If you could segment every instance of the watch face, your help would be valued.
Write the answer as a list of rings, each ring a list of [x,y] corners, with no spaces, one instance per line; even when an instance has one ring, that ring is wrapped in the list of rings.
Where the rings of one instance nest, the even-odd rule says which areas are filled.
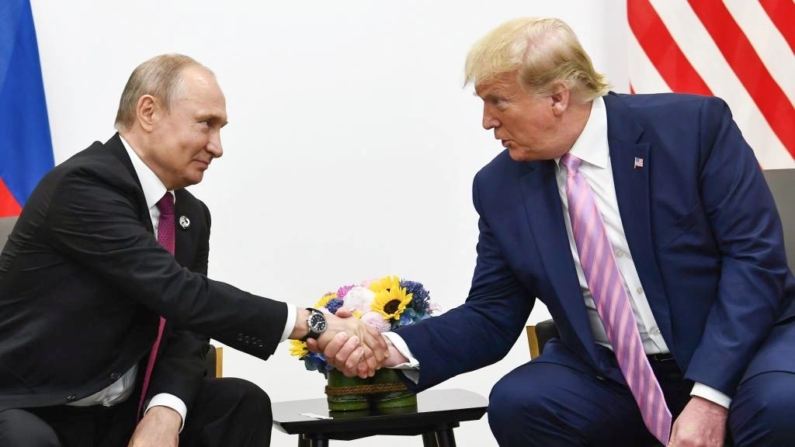
[[[325,330],[327,325],[325,317],[319,313],[313,313],[309,320],[309,325],[312,331],[317,333],[321,333]]]

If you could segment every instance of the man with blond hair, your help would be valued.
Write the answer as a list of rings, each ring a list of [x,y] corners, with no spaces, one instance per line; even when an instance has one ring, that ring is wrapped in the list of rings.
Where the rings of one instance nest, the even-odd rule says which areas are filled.
[[[492,389],[488,411],[492,431],[501,446],[636,446],[655,445],[720,447],[728,437],[737,446],[795,446],[795,424],[790,423],[795,405],[795,280],[787,267],[780,219],[753,152],[734,123],[727,105],[718,98],[679,94],[625,95],[610,92],[604,77],[597,72],[571,29],[559,19],[521,18],[504,23],[480,40],[467,56],[466,77],[484,103],[482,123],[506,148],[476,175],[473,188],[474,205],[480,217],[477,263],[467,303],[443,315],[388,335],[391,354],[385,366],[403,368],[417,391],[502,359],[521,334],[536,297],[547,305],[561,335],[547,344],[542,355],[505,376]],[[324,349],[328,357],[344,359],[355,347],[335,340]]]
[[[212,72],[186,55],[161,55],[136,67],[122,94],[116,122],[118,133],[105,143],[97,142],[49,172],[30,197],[0,257],[0,447],[87,447],[266,446],[270,444],[271,414],[269,397],[255,385],[244,380],[204,378],[204,359],[209,337],[265,360],[282,340],[312,338],[324,346],[335,335],[362,341],[370,364],[362,363],[361,374],[370,374],[385,350],[385,342],[356,318],[343,319],[253,295],[207,277],[211,217],[206,206],[184,188],[199,183],[213,160],[223,155],[220,132],[227,122],[224,96]]]

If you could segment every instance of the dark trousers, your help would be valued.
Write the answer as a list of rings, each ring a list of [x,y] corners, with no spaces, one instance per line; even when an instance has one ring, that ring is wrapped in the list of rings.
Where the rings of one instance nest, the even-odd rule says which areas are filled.
[[[7,410],[0,413],[0,447],[126,447],[135,429],[135,414],[137,399],[132,398],[112,407],[76,407],[62,406],[22,410]],[[184,427],[180,437],[180,445],[191,447],[223,447],[230,446],[253,447],[267,447],[270,443],[272,420],[271,405],[267,394],[255,385],[245,380],[229,378],[215,379],[204,379],[201,390],[194,404],[188,411]]]
[[[631,447],[659,445],[645,427],[633,397],[626,386],[600,376],[557,363],[543,362],[543,356],[514,370],[499,381],[491,392],[488,413],[490,428],[501,447],[526,446],[592,446]],[[729,410],[727,433],[737,447],[795,446],[795,424],[792,416],[795,412],[795,374],[784,371],[770,371],[745,378],[738,388]],[[693,383],[683,379],[683,373],[673,360],[650,362],[675,419],[689,400]]]

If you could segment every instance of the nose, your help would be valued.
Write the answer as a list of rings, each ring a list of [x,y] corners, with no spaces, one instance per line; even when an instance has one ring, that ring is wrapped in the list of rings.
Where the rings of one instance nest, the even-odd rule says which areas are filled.
[[[220,136],[220,130],[212,133],[208,142],[206,149],[214,158],[220,158],[223,154],[223,149]]]
[[[494,128],[499,126],[499,121],[489,112],[487,107],[484,106],[483,114],[482,119],[482,125],[485,130],[490,130]]]

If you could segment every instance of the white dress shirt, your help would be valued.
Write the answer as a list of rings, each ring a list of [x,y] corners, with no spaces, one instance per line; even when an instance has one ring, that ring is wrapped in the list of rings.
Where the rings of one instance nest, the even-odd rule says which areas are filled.
[[[166,187],[151,169],[142,161],[124,138],[120,137],[129,157],[142,188],[154,230],[154,234],[157,235],[159,224],[160,212],[156,205],[167,191]],[[129,398],[133,391],[138,368],[137,363],[118,380],[106,388],[92,395],[67,405],[76,406],[89,406],[96,405],[111,406],[123,402]],[[181,431],[185,421],[187,410],[185,403],[175,395],[164,393],[159,393],[152,398],[146,408],[145,412],[156,406],[163,406],[171,408],[179,413],[182,419]],[[292,305],[287,305],[288,309],[287,319],[281,341],[285,341],[294,328],[297,309]]]
[[[613,249],[618,267],[623,279],[624,287],[627,292],[646,354],[661,354],[670,352],[662,336],[642,287],[629,247],[619,211],[610,159],[607,131],[607,115],[604,101],[601,97],[594,100],[589,118],[582,132],[569,152],[583,161],[578,171],[586,178],[594,194],[596,202],[604,221],[608,238]],[[571,253],[576,269],[581,290],[583,294],[592,332],[596,342],[612,349],[585,278],[571,228],[566,191],[566,169],[557,163],[556,176]],[[727,408],[732,400],[728,396],[703,384],[695,383],[690,395],[697,395]],[[409,359],[409,363],[399,366],[403,369],[419,367],[418,361],[408,354],[408,348],[404,341],[396,334],[386,333],[398,350]]]

